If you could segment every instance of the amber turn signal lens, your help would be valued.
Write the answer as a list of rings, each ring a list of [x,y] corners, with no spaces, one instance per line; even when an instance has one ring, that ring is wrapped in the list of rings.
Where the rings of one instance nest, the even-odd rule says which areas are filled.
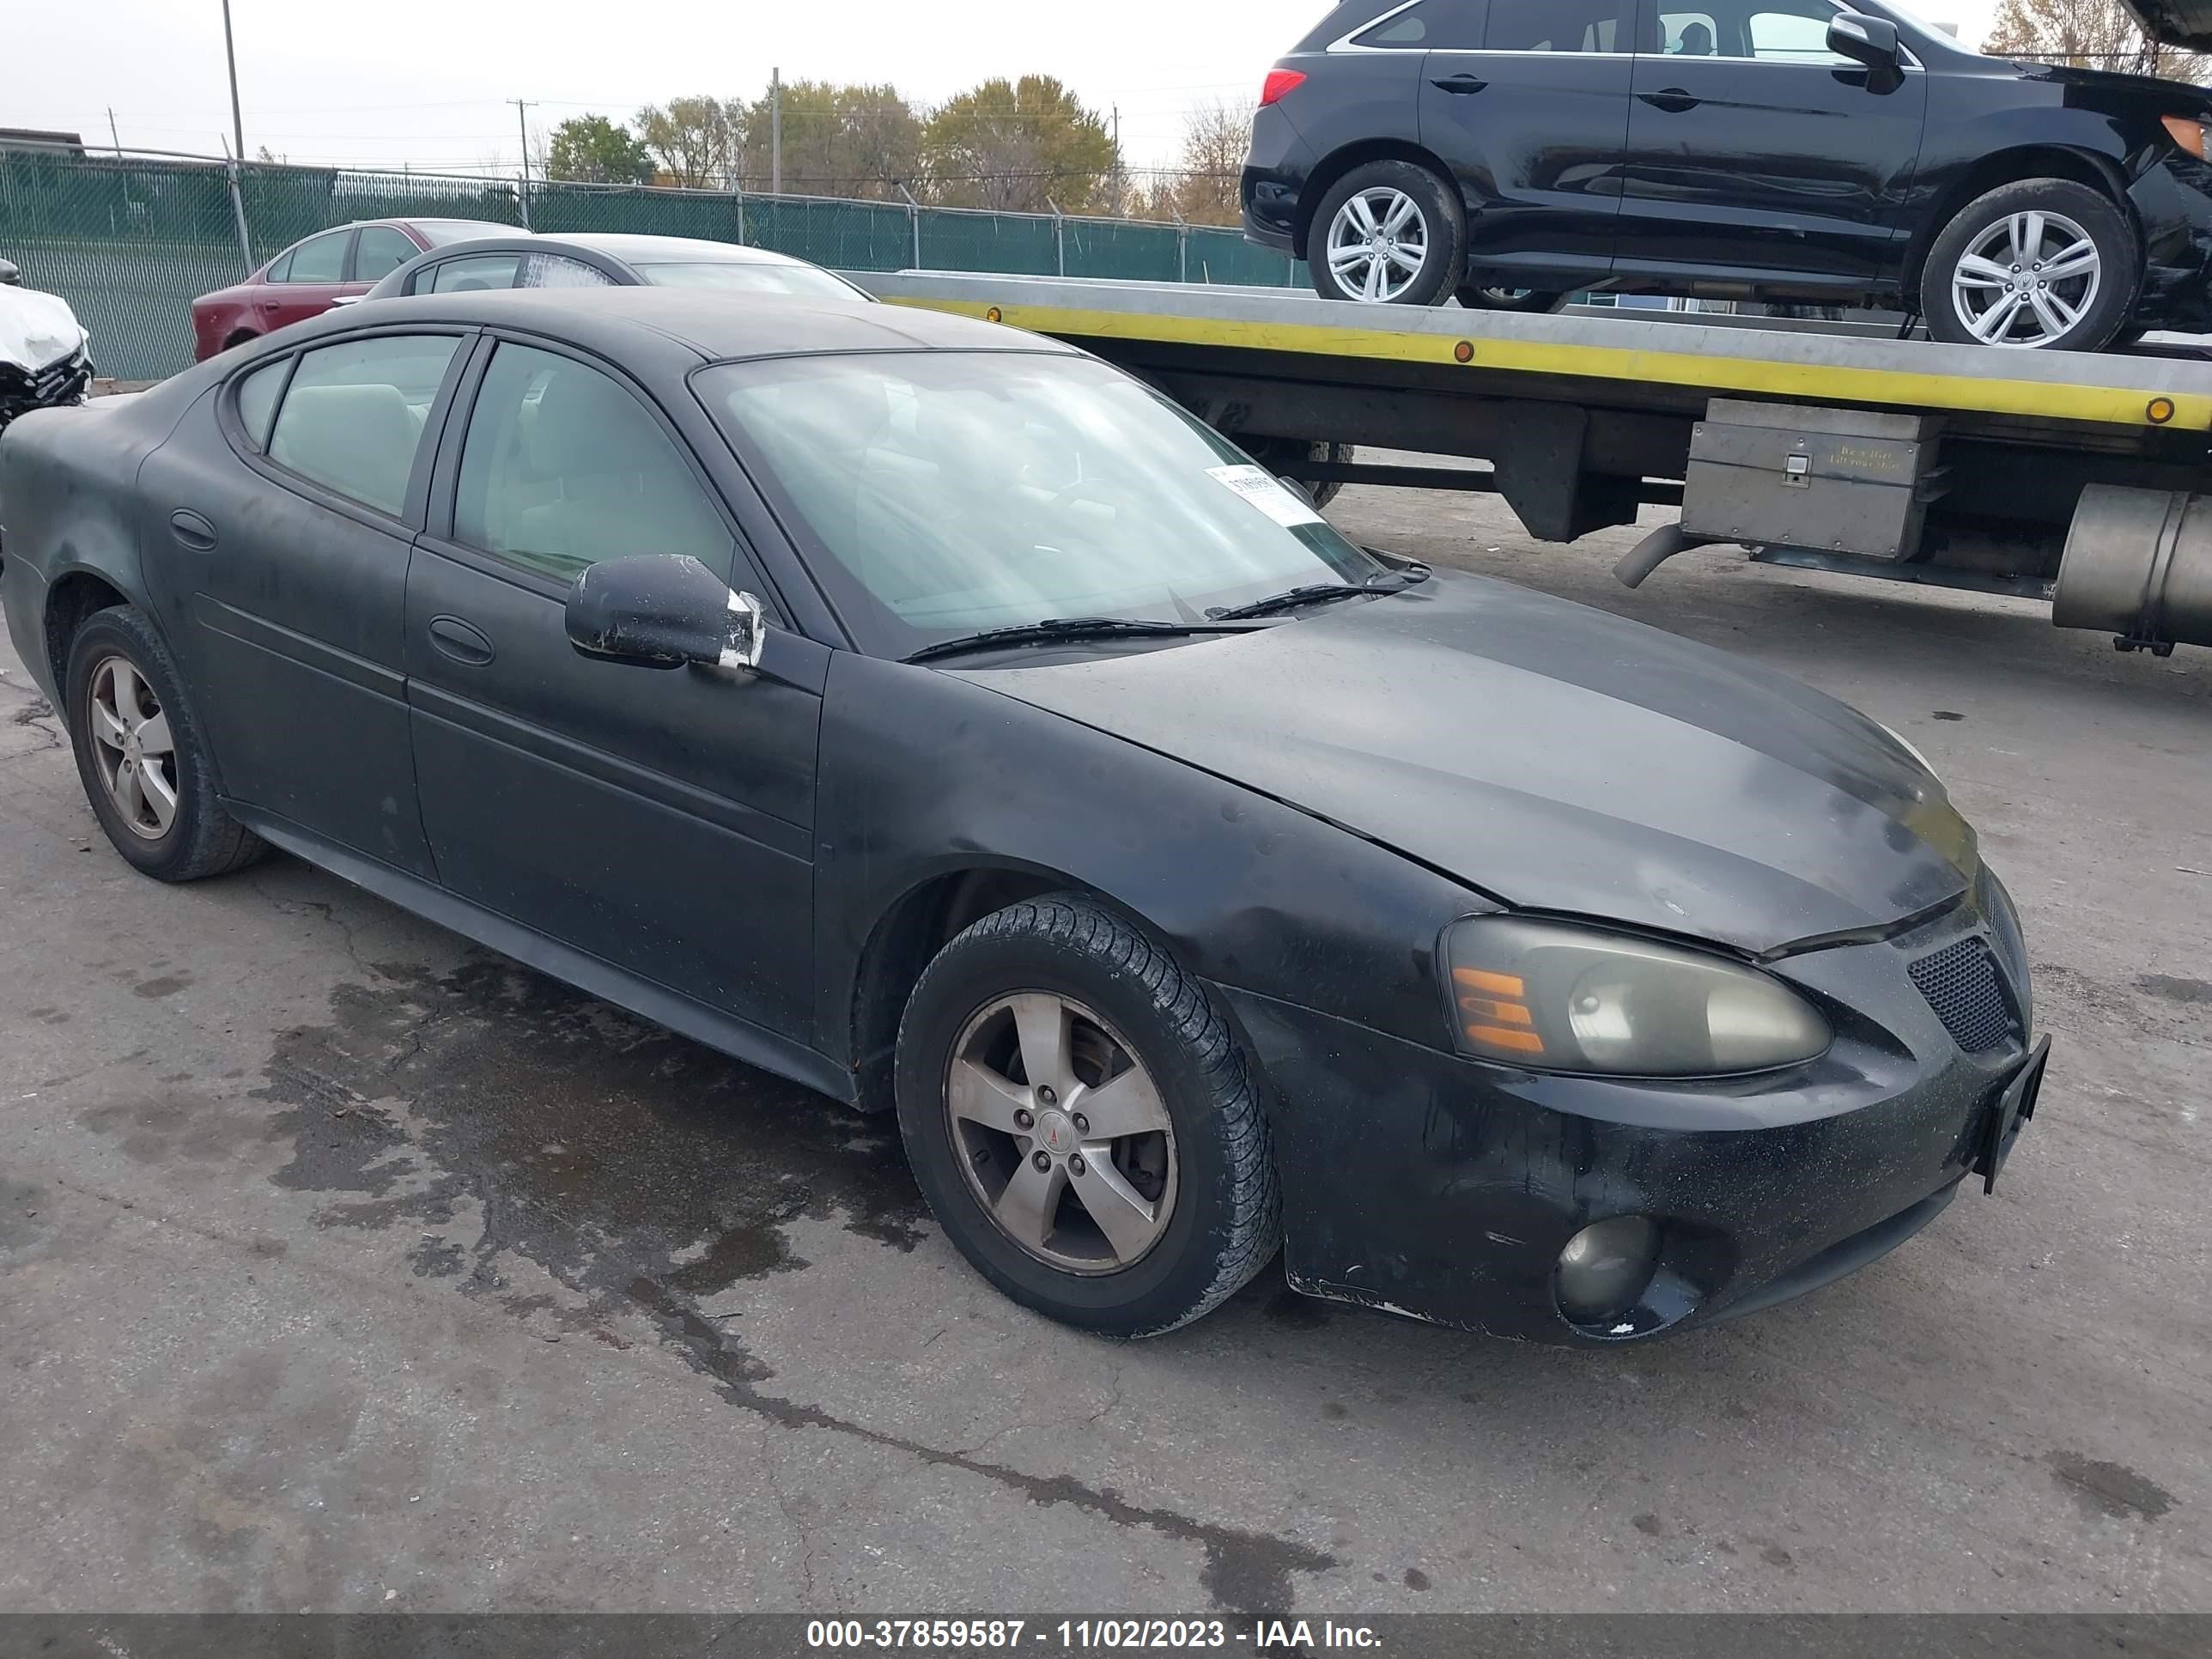
[[[2147,406],[2146,413],[2150,422],[2155,424],[2166,424],[2173,420],[2177,409],[2172,399],[2159,396],[2150,400]]]
[[[2162,117],[2162,125],[2179,148],[2199,160],[2206,157],[2205,125],[2197,118],[2181,116]]]
[[[1533,1013],[1522,1000],[1526,988],[1522,976],[1466,967],[1454,967],[1451,975],[1458,990],[1457,1004],[1467,1038],[1480,1048],[1511,1054],[1541,1054],[1546,1046],[1535,1030]]]

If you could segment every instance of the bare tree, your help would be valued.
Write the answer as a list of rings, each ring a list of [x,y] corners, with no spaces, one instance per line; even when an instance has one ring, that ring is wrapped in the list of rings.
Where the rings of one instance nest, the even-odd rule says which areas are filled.
[[[2203,79],[2207,61],[2200,55],[2163,46],[2146,34],[2138,22],[2118,0],[2002,0],[1982,50],[1990,56],[2025,58],[2069,66],[2113,70],[2192,82]]]
[[[726,188],[736,174],[744,112],[742,101],[701,94],[672,99],[666,104],[641,109],[635,119],[636,136],[674,185],[689,188]]]
[[[1193,106],[1187,113],[1178,169],[1154,174],[1148,185],[1135,192],[1128,209],[1133,216],[1159,220],[1178,216],[1192,223],[1235,225],[1240,219],[1239,180],[1252,134],[1249,107],[1217,100]]]

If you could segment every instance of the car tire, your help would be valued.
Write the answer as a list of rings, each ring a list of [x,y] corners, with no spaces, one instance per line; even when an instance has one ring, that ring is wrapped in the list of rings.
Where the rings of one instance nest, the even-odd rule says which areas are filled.
[[[2020,349],[2100,350],[2110,344],[2130,321],[2141,278],[2141,255],[2134,228],[2122,210],[2100,191],[2071,180],[2039,178],[2000,186],[1969,204],[1942,228],[1930,247],[1921,280],[1921,307],[1931,338],[1943,343],[1992,344]],[[2045,260],[2069,273],[2054,281],[2038,273]],[[2037,246],[2025,247],[2021,240],[2040,226]],[[2010,284],[2030,280],[2050,286],[2014,289]]]
[[[1018,903],[981,919],[946,945],[921,976],[902,1018],[896,1048],[896,1103],[902,1137],[917,1182],[947,1237],[981,1274],[1013,1300],[1068,1325],[1119,1339],[1160,1334],[1200,1317],[1243,1286],[1273,1258],[1280,1243],[1279,1202],[1269,1127],[1257,1083],[1222,1014],[1164,949],[1122,917],[1085,895],[1065,892]],[[1133,1132],[1115,1136],[1082,1111],[1087,1102]]]
[[[64,681],[68,726],[82,785],[93,811],[116,850],[140,872],[168,883],[191,881],[240,869],[265,852],[265,843],[223,811],[208,756],[187,702],[173,658],[147,615],[135,606],[98,611],[84,622],[72,639]]]
[[[1427,168],[1406,161],[1378,161],[1353,168],[1325,195],[1312,221],[1307,244],[1312,284],[1323,298],[1363,302],[1438,307],[1458,288],[1464,266],[1467,234],[1465,208],[1455,189]],[[1385,224],[1396,223],[1389,240],[1401,254],[1419,256],[1419,267],[1407,270],[1386,258],[1345,266],[1341,273],[1332,270],[1329,252],[1334,239],[1357,233],[1362,211],[1380,233]],[[1379,267],[1385,274],[1372,285],[1364,279],[1366,271]]]
[[[1463,308],[1520,314],[1552,314],[1564,309],[1571,295],[1563,292],[1514,289],[1470,283],[1461,286],[1456,295]]]

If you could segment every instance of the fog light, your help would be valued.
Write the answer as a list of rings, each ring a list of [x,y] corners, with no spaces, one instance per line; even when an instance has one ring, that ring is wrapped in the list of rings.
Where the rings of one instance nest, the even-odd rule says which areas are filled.
[[[1575,1323],[1592,1324],[1615,1317],[1632,1307],[1650,1283],[1656,1264],[1659,1231],[1650,1218],[1640,1216],[1620,1216],[1592,1224],[1573,1236],[1560,1254],[1556,1272],[1557,1297],[1563,1312]]]

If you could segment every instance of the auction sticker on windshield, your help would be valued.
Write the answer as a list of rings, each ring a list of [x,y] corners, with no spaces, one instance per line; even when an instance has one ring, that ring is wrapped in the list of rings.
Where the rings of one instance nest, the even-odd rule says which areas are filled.
[[[1209,475],[1286,528],[1326,522],[1319,513],[1268,471],[1255,465],[1243,464],[1207,469]]]

